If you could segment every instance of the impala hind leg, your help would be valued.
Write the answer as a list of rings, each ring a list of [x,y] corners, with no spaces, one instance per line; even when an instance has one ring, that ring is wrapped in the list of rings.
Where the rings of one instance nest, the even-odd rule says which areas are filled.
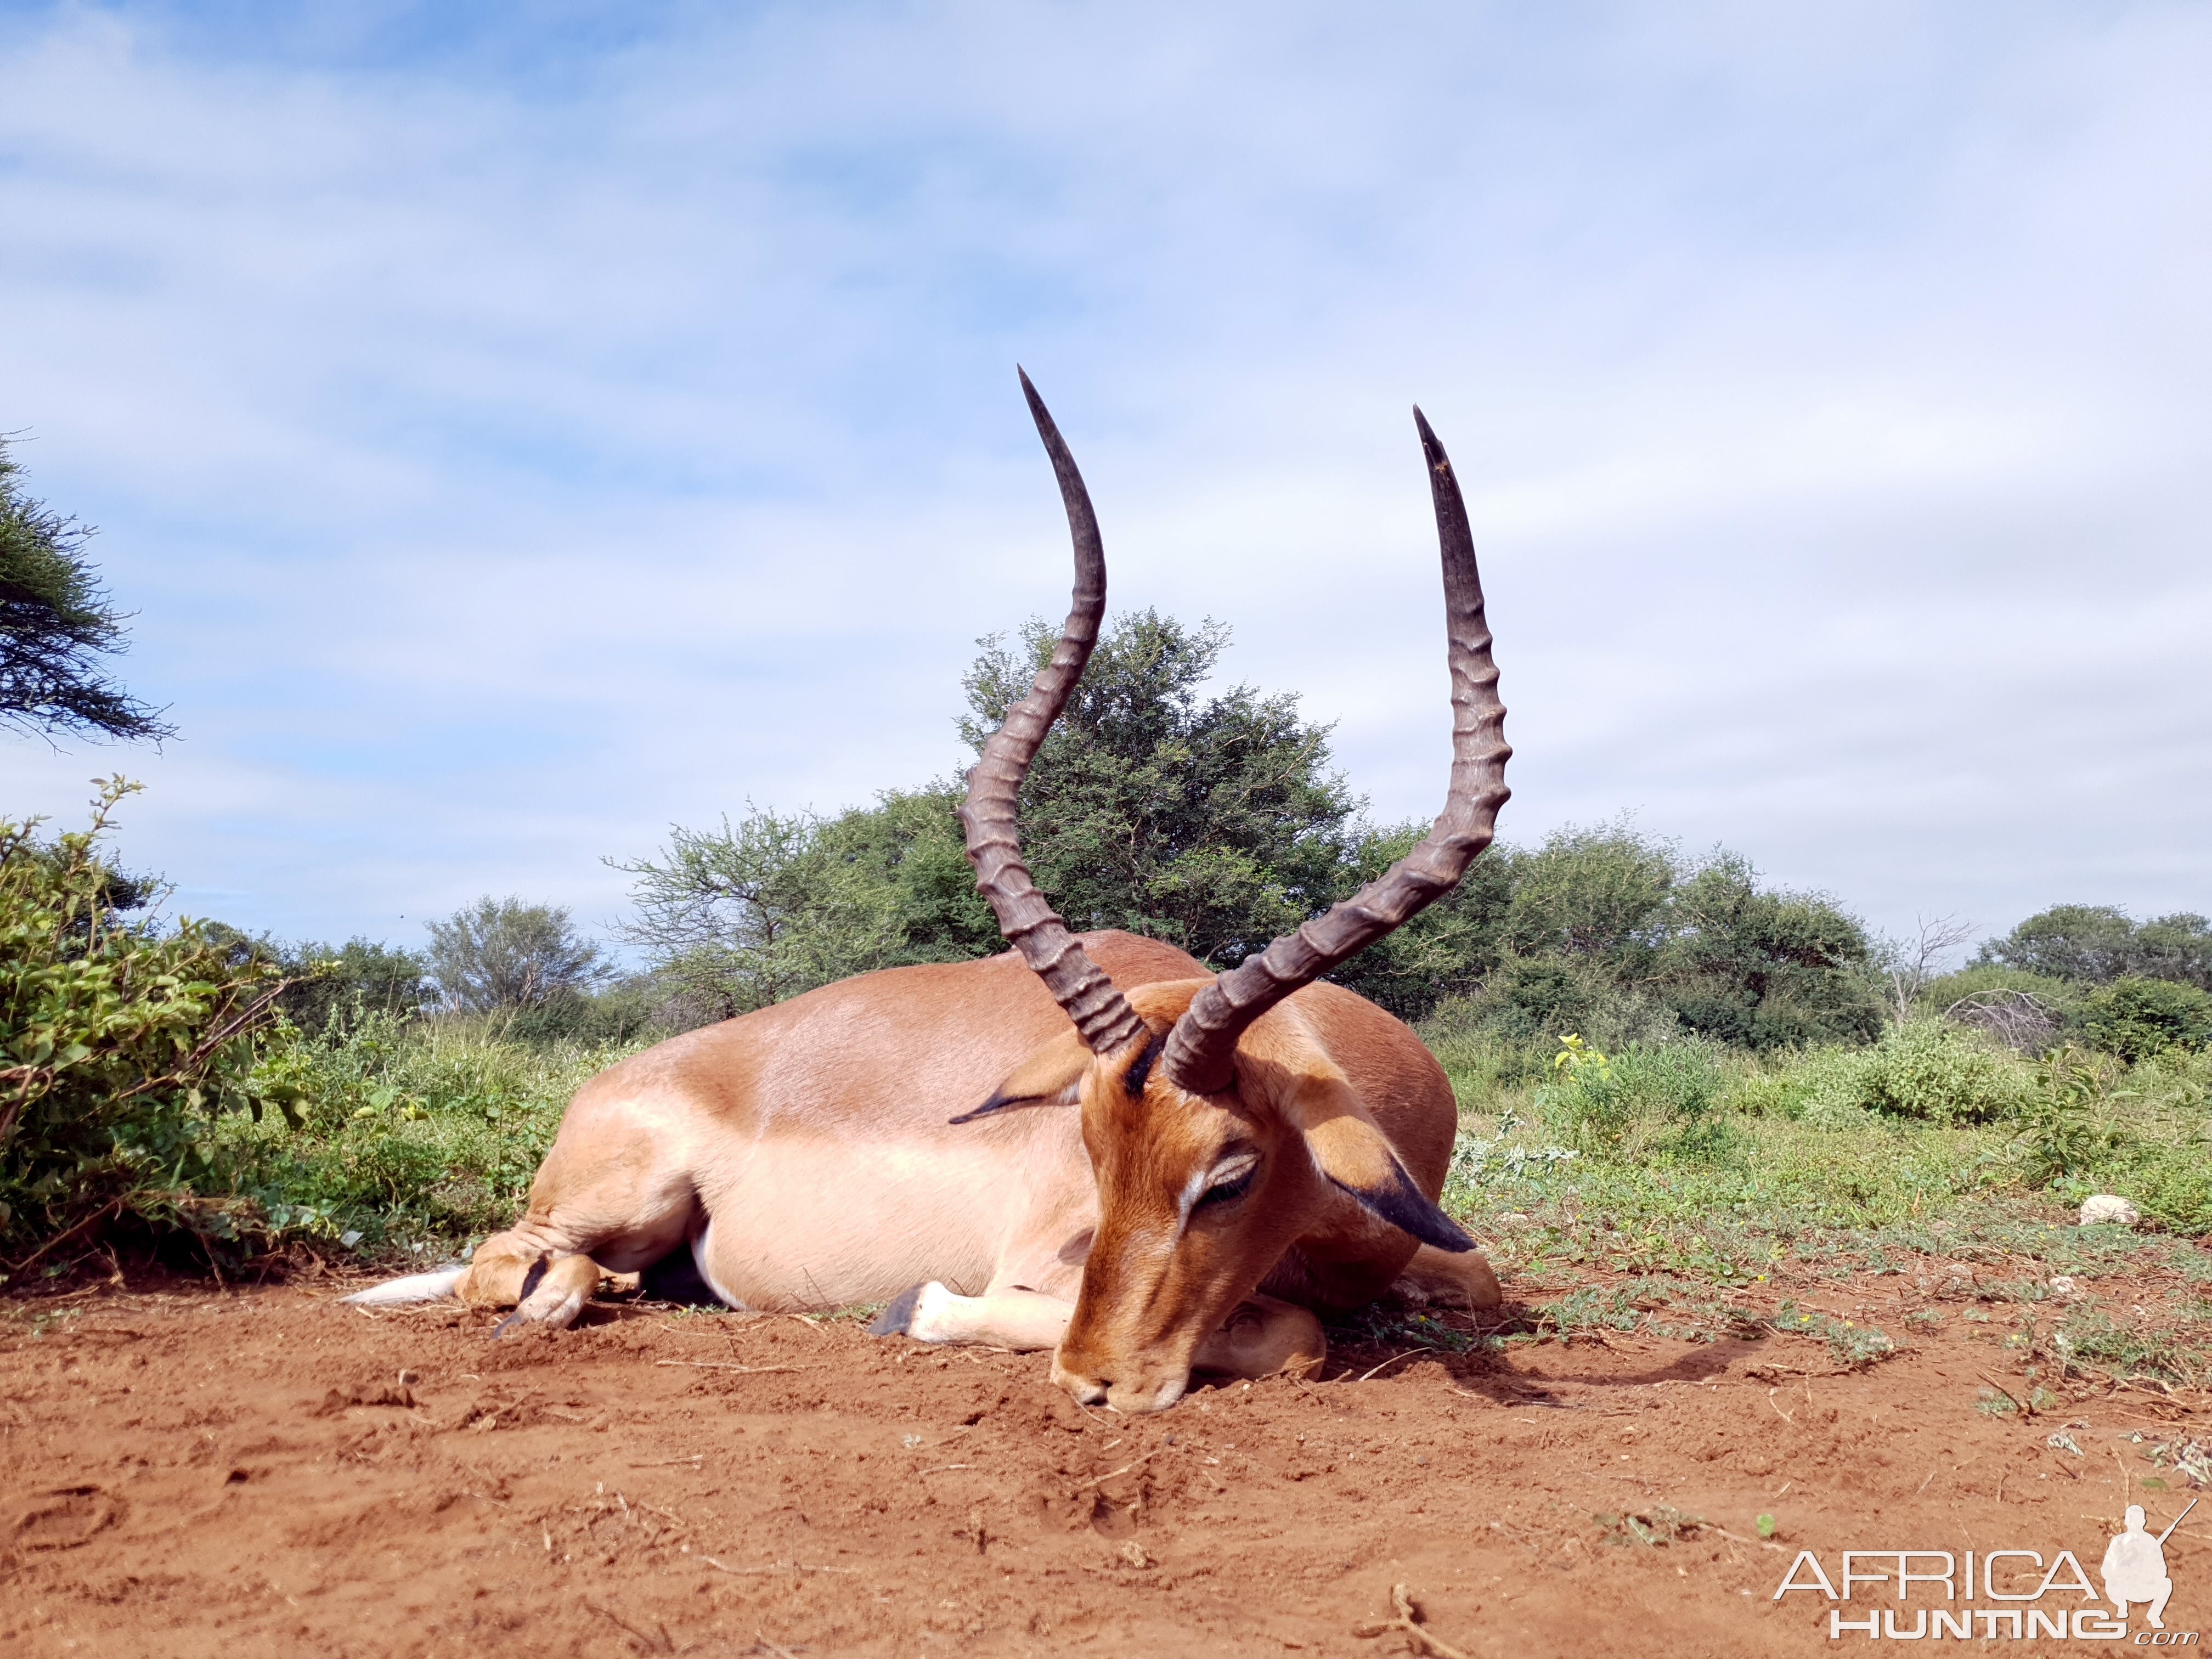
[[[1306,1378],[1316,1373],[1327,1356],[1327,1344],[1320,1320],[1310,1309],[1258,1293],[1239,1304],[1222,1327],[1200,1342],[1192,1358],[1192,1370],[1255,1379],[1285,1372]]]
[[[516,1312],[499,1328],[501,1334],[520,1322],[564,1328],[575,1321],[604,1273],[638,1272],[684,1245],[698,1205],[689,1172],[678,1159],[664,1152],[659,1127],[628,1099],[602,1104],[580,1098],[571,1106],[552,1150],[533,1181],[526,1215],[514,1226],[479,1244],[454,1293],[475,1307],[514,1307]]]
[[[515,1237],[511,1233],[489,1238],[480,1249],[458,1288],[461,1298],[473,1306],[491,1307],[512,1306],[515,1310],[495,1329],[495,1335],[504,1335],[522,1323],[542,1323],[558,1329],[573,1323],[599,1285],[601,1266],[588,1255],[543,1253],[526,1261],[520,1254],[505,1249],[487,1258],[485,1248]]]
[[[1425,1243],[1419,1246],[1411,1262],[1401,1273],[1393,1288],[1411,1300],[1484,1311],[1496,1309],[1502,1302],[1502,1291],[1496,1274],[1482,1251],[1447,1252]]]

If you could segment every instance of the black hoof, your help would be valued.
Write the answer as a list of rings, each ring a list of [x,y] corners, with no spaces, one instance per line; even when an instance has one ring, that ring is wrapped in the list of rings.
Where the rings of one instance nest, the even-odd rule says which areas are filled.
[[[519,1305],[526,1301],[544,1279],[550,1258],[542,1254],[528,1269],[517,1297],[517,1308],[497,1325],[491,1333],[492,1340],[505,1338],[514,1328],[526,1322]]]
[[[867,1334],[875,1336],[886,1336],[907,1334],[924,1285],[916,1284],[884,1307],[867,1328]]]

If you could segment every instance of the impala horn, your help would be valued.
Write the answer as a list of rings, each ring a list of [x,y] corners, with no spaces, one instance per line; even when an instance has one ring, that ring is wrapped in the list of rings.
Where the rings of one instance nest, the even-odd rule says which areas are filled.
[[[1204,1094],[1225,1091],[1232,1082],[1234,1054],[1242,1031],[1265,1012],[1396,927],[1453,889],[1493,837],[1497,812],[1510,795],[1503,777],[1511,750],[1504,738],[1504,718],[1476,558],[1461,491],[1444,450],[1417,406],[1413,415],[1427,462],[1441,547],[1454,726],[1452,768],[1447,802],[1428,836],[1383,876],[1201,989],[1167,1037],[1162,1058],[1169,1079],[1188,1092]],[[1064,490],[1073,475],[1072,464],[1062,471]]]
[[[1036,890],[1020,852],[1016,826],[1020,786],[1047,732],[1062,710],[1094,649],[1105,604],[1106,578],[1101,538],[1088,493],[1068,448],[1025,372],[1018,371],[1025,398],[1059,481],[1074,547],[1075,578],[1071,611],[1048,664],[1038,672],[1030,692],[1011,708],[969,774],[968,796],[959,812],[979,890],[994,911],[1002,933],[1044,983],[1093,1053],[1111,1054],[1145,1036],[1145,1024],[1105,972],[1091,962],[1066,923]]]

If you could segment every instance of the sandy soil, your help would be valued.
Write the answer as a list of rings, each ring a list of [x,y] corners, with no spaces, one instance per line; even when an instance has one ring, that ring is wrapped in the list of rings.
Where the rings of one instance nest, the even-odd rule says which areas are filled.
[[[1837,1650],[1818,1594],[1771,1597],[1801,1547],[1837,1574],[1843,1549],[2071,1549],[2092,1573],[2130,1497],[2161,1527],[2189,1494],[2123,1435],[2207,1431],[2200,1403],[2129,1389],[2002,1420],[1976,1408],[1985,1378],[2009,1376],[1996,1346],[1949,1328],[1867,1372],[1837,1372],[1818,1343],[1574,1339],[1467,1356],[1340,1347],[1326,1379],[1208,1388],[1167,1414],[1134,1421],[1080,1408],[1049,1386],[1045,1358],[869,1339],[852,1322],[687,1313],[644,1303],[597,1310],[588,1328],[489,1342],[489,1316],[447,1308],[372,1314],[337,1305],[330,1285],[103,1291],[7,1307],[0,1340],[0,1650],[10,1655],[251,1656],[1064,1653],[1368,1655],[1420,1650],[1402,1630],[1362,1637],[1407,1584],[1437,1638],[1467,1655],[1771,1655]],[[2212,1503],[2167,1542],[2173,1629],[2212,1629]],[[1911,1279],[1798,1286],[1801,1300],[1900,1333]]]

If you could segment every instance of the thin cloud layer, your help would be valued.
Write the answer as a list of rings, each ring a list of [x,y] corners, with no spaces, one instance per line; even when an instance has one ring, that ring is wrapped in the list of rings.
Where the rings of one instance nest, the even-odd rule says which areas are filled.
[[[1419,398],[1458,460],[1485,554],[1516,757],[1509,836],[1634,810],[1647,830],[1741,848],[1778,879],[1833,890],[1884,927],[1961,911],[1995,928],[2058,899],[2212,908],[2199,828],[2209,807],[2208,374],[2212,18],[2196,7],[1872,9],[1811,19],[1753,9],[1410,9],[1380,22],[1328,8],[673,8],[616,29],[558,18],[457,28],[442,9],[396,6],[337,21],[226,9],[64,5],[1,21],[0,425],[20,429],[36,491],[104,527],[94,552],[137,624],[126,678],[185,729],[167,754],[13,746],[8,806],[74,817],[89,775],[120,765],[153,787],[128,809],[125,855],[179,881],[180,906],[290,935],[394,937],[487,890],[616,913],[621,879],[599,863],[751,801],[831,808],[946,773],[971,640],[1065,604],[1064,533],[1011,373],[1025,362],[1074,441],[1104,517],[1116,602],[1231,621],[1234,676],[1302,692],[1379,817],[1433,811],[1448,753],[1431,526],[1407,404]]]

